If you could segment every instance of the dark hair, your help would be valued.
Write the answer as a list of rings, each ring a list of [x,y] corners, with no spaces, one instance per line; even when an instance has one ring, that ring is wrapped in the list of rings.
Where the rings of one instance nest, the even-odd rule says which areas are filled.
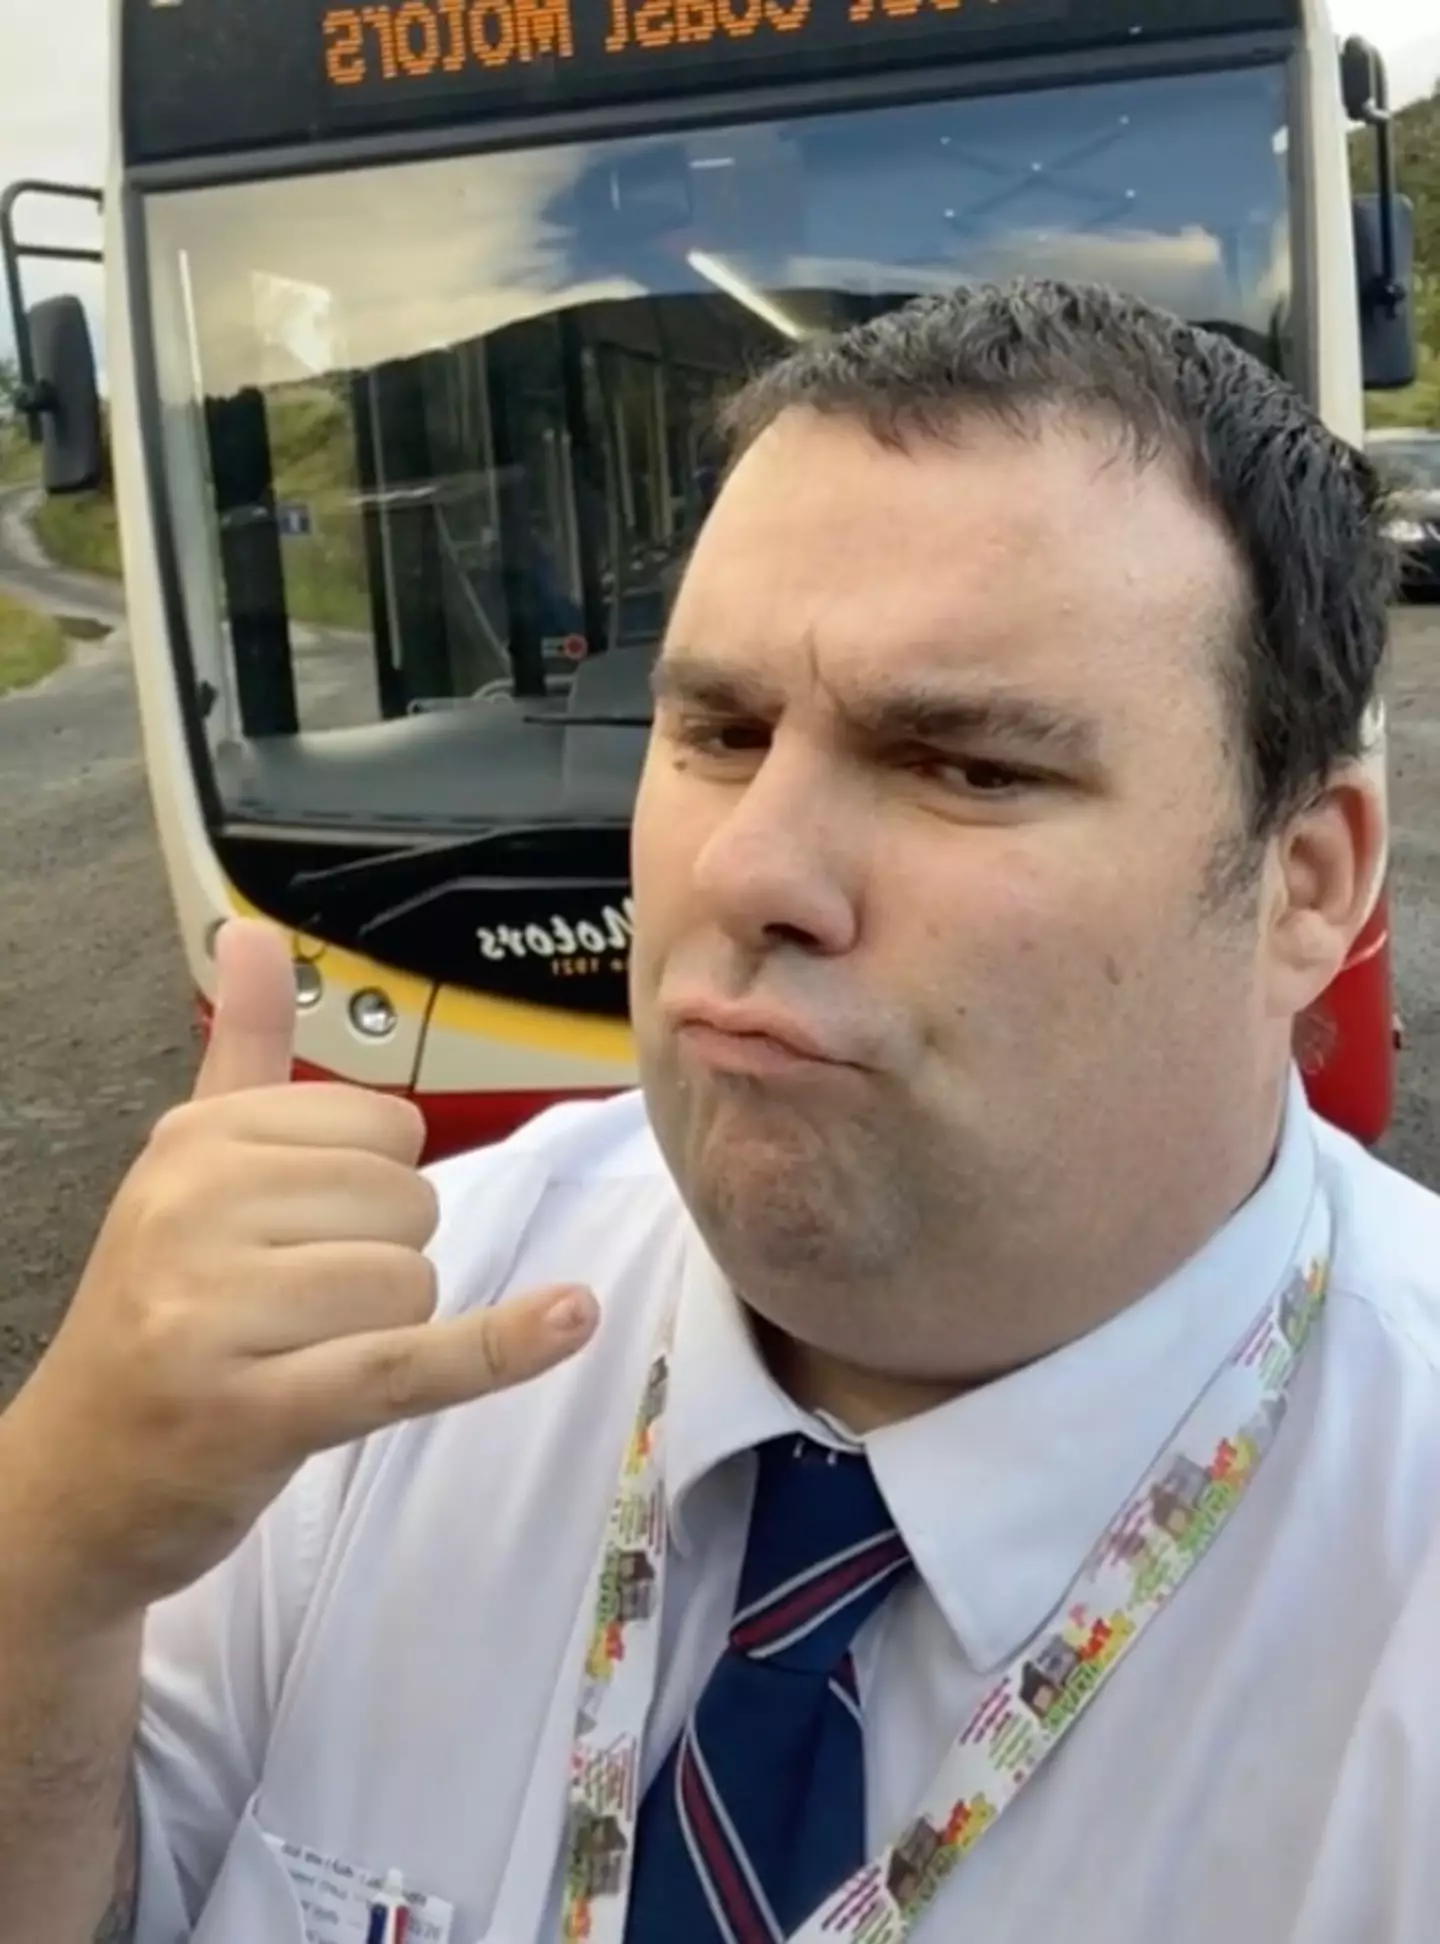
[[[1319,790],[1338,764],[1361,753],[1384,658],[1395,562],[1385,533],[1386,496],[1366,456],[1331,433],[1290,386],[1223,334],[1187,323],[1126,293],[1096,286],[1023,279],[917,300],[831,337],[804,342],[746,384],[721,415],[732,464],[780,414],[796,407],[855,419],[886,447],[950,436],[966,413],[984,412],[1024,434],[1054,411],[1096,416],[1117,429],[1138,464],[1171,458],[1229,529],[1247,571],[1250,607],[1225,678],[1243,755],[1250,836],[1262,839]]]

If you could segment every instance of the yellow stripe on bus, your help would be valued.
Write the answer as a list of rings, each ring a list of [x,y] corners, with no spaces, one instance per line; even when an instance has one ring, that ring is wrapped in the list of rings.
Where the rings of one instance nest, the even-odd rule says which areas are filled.
[[[508,1044],[525,1046],[623,1066],[634,1064],[633,1036],[628,1022],[551,1009],[445,987],[438,990],[430,1021],[431,1027],[469,1036],[482,1036]]]
[[[290,928],[292,952],[296,958],[317,964],[326,981],[351,992],[380,987],[400,1014],[428,1015],[427,1026],[471,1038],[480,1038],[629,1067],[634,1061],[633,1037],[628,1022],[592,1016],[441,986]],[[227,884],[227,893],[237,915],[275,921]]]

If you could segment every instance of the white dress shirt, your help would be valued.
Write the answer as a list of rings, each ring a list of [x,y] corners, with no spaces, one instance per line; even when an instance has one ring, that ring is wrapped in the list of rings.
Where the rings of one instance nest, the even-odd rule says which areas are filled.
[[[1440,1200],[1312,1117],[1294,1080],[1279,1157],[1263,1187],[1195,1259],[1132,1309],[1039,1364],[862,1442],[919,1571],[856,1640],[873,1847],[897,1833],[989,1679],[1052,1615],[1092,1547],[1290,1266],[1319,1170],[1339,1227],[1331,1293],[1276,1445],[1230,1524],[1048,1764],[955,1871],[918,1927],[917,1944],[1157,1944],[1434,1944],[1440,1911]],[[665,1463],[671,1549],[646,1773],[658,1767],[724,1644],[742,1558],[756,1444],[788,1429],[837,1440],[777,1389],[657,1154],[638,1095],[552,1111],[503,1145],[439,1165],[443,1218],[434,1246],[447,1313],[551,1281],[588,1280],[604,1309],[598,1338],[578,1357],[529,1387],[393,1431],[310,1464],[234,1554],[195,1588],[153,1610],[148,1630],[139,1774],[142,1809],[141,1944],[312,1944],[362,1935],[326,1919],[271,1838],[287,1840],[329,1871],[400,1872],[431,1899],[421,1937],[450,1944],[556,1944],[568,1760],[590,1616],[588,1585],[658,1327],[678,1297]]]

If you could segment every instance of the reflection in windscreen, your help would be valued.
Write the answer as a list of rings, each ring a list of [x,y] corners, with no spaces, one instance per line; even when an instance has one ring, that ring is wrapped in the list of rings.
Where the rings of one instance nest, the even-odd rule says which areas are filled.
[[[1230,331],[1277,364],[1286,360],[1290,279],[1283,78],[1277,69],[984,97],[190,192],[153,201],[150,214],[168,454],[192,642],[223,794],[244,815],[413,824],[570,814],[577,802],[622,801],[633,777],[633,728],[605,740],[601,716],[634,717],[678,572],[715,487],[712,417],[718,394],[783,345],[962,280],[1033,272],[1117,282]]]

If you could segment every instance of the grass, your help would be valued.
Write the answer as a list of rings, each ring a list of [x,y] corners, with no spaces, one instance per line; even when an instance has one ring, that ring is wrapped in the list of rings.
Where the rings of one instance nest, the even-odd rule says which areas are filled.
[[[105,491],[42,500],[32,522],[41,545],[57,564],[117,579],[121,572],[117,523],[113,497]],[[41,463],[39,447],[32,446],[20,425],[0,426],[0,486],[39,484]]]
[[[267,406],[277,504],[303,503],[311,512],[312,532],[281,540],[288,609],[294,618],[316,624],[364,630],[371,624],[362,520],[352,501],[358,473],[349,405],[337,391],[319,383],[297,385],[272,394]]]
[[[106,491],[46,498],[37,509],[33,521],[34,531],[43,549],[55,562],[66,567],[118,579],[121,573],[117,516],[113,499]]]
[[[295,621],[362,630],[370,625],[362,523],[353,501],[356,466],[348,409],[337,395],[322,385],[303,385],[271,396],[269,425],[277,504],[303,503],[311,513],[311,532],[281,539],[288,611]],[[37,509],[33,524],[40,545],[59,566],[119,579],[122,570],[115,504],[109,491],[48,498]],[[39,481],[39,454],[19,427],[0,427],[0,485]]]
[[[38,446],[32,446],[22,428],[16,425],[0,425],[0,485],[26,484],[38,480],[40,471],[40,452]]]
[[[0,696],[31,686],[55,671],[66,658],[67,646],[65,630],[60,621],[34,612],[0,595]]]
[[[1370,394],[1367,398],[1367,422],[1371,427],[1424,428],[1440,429],[1440,352],[1425,350],[1420,355],[1417,383],[1403,392]]]
[[[1402,392],[1368,394],[1366,402],[1367,423],[1373,427],[1425,427],[1440,430],[1440,273],[1418,278],[1414,295],[1416,299],[1418,348],[1416,383]]]
[[[363,629],[369,625],[370,609],[366,592],[358,515],[340,509],[327,513],[325,496],[308,499],[316,529],[307,535],[281,539],[288,610],[293,620],[319,625]],[[32,521],[35,533],[46,554],[60,566],[118,579],[122,571],[115,501],[105,492],[55,497],[41,502]],[[291,481],[289,494],[278,494],[277,498],[306,498],[302,482]]]
[[[322,535],[283,540],[282,549],[288,609],[293,619],[316,625],[363,631],[371,626],[371,607],[363,579],[355,572],[349,548]]]

